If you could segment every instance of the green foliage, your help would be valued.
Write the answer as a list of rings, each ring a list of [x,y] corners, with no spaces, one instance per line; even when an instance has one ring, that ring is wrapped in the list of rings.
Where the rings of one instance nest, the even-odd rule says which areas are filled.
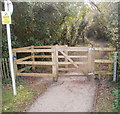
[[[89,8],[83,3],[45,3],[37,2],[39,3],[30,2],[32,3],[26,2],[15,2],[13,3],[14,7],[14,12],[12,16],[12,23],[11,27],[12,37],[12,44],[13,48],[28,46],[33,45],[45,45],[64,44],[68,44],[73,41],[75,37],[76,40],[79,40],[76,35],[78,28],[77,26],[79,25],[83,18],[83,14],[85,17],[85,13],[87,13],[89,12]],[[5,26],[3,26],[3,43],[2,47],[3,51],[3,55],[4,57],[8,57],[7,41],[6,34]],[[74,25],[76,29],[75,34],[73,31],[74,35],[70,35],[70,29],[67,28],[72,27],[72,25]],[[79,26],[79,29],[85,29],[81,26]],[[66,31],[66,35],[65,33]]]
[[[2,84],[11,84],[11,78],[5,78],[3,79],[2,80]]]
[[[117,89],[116,89],[113,91],[112,92],[114,96],[113,102],[114,102],[113,108],[114,112],[115,110],[119,111],[120,109],[120,87]]]
[[[113,44],[114,48],[115,46],[118,52],[118,58],[117,73],[117,80],[119,83],[120,79],[120,58],[119,60],[120,56],[120,41],[119,37],[118,24],[118,17],[119,13],[118,15],[120,8],[119,9],[120,6],[120,2],[113,4],[113,7],[111,9],[112,14],[111,12],[108,21],[109,19],[108,23],[109,21],[108,26],[108,30],[109,28],[111,32],[110,33],[111,38],[110,36],[111,39],[110,39],[112,46]]]
[[[11,84],[12,82],[12,81],[11,77],[7,77],[9,78],[3,78],[2,81],[3,86],[4,85]],[[16,80],[16,84],[18,84],[23,81],[23,78],[21,77],[17,77]]]

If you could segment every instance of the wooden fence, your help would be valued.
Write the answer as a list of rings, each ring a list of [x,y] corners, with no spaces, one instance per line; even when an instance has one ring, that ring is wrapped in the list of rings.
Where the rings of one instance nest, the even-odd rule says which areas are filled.
[[[16,49],[13,49],[13,54],[15,58],[17,58],[17,53],[31,53],[31,55],[23,58],[16,59],[14,61],[14,65],[15,75],[18,76],[38,76],[42,77],[46,76],[51,77],[55,77],[53,78],[57,77],[57,65],[56,67],[57,63],[56,65],[57,60],[56,55],[56,50],[54,46],[31,46],[29,47],[20,48]],[[34,71],[37,66],[41,66],[39,65],[46,66],[52,66],[52,72],[50,73],[32,73],[34,72],[29,73],[23,72],[26,70],[32,68],[32,71]],[[39,58],[43,59],[48,58],[46,59],[50,58],[49,59],[51,58],[51,60],[47,61],[35,61],[36,57],[37,59]],[[21,69],[18,69],[18,65],[27,65],[27,66]],[[37,54],[36,56],[35,53],[39,53],[40,55]],[[42,55],[40,54],[43,53]]]
[[[55,45],[57,46],[32,46],[14,49],[13,48],[14,62],[14,67],[15,75],[18,76],[35,76],[46,77],[44,76],[52,77],[56,79],[57,79],[58,75],[59,75],[60,71],[68,71],[72,69],[77,69],[79,71],[81,71],[81,73],[75,73],[78,75],[87,75],[104,74],[108,74],[108,75],[112,74],[112,66],[113,62],[114,62],[112,58],[112,54],[115,50],[115,48],[107,48],[87,47],[75,47],[61,46]],[[52,72],[48,73],[40,73],[32,72],[39,66],[51,66],[52,68]],[[17,54],[20,53],[29,53],[30,55],[25,57],[19,58],[17,58]],[[106,64],[108,67],[107,71],[101,70],[99,69],[101,64]],[[19,64],[20,65],[25,65],[25,67],[21,69],[18,69]],[[28,69],[32,69],[32,71],[27,73],[26,70]],[[82,65],[86,65],[85,66],[84,70],[82,69]],[[74,55],[76,54],[80,53],[79,54],[81,55]],[[39,61],[35,61],[38,59],[40,59]],[[75,75],[75,74],[70,73],[70,74]],[[72,65],[72,68],[71,67],[70,65]],[[101,56],[99,55],[100,53],[101,55]],[[47,59],[48,60],[46,60],[43,59]],[[77,60],[72,60],[75,59]],[[106,56],[106,60],[105,58]],[[86,60],[83,60],[84,59]],[[64,67],[61,67],[62,66]]]
[[[10,79],[11,78],[10,75],[9,65],[9,61],[8,58],[2,58],[0,59],[1,67],[0,69],[1,71],[0,70],[1,74],[2,79]]]

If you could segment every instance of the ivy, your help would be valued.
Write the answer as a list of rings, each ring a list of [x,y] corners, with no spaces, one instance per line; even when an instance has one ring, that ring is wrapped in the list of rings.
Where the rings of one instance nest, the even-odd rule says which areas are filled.
[[[112,92],[114,96],[113,103],[114,101],[113,107],[113,111],[116,110],[120,110],[120,86],[119,88],[112,91]]]

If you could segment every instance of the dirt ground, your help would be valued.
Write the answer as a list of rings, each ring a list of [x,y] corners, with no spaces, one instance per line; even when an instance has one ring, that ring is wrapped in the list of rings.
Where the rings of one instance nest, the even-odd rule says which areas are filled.
[[[92,112],[93,110],[94,100],[95,96],[96,84],[95,80],[87,81],[89,80],[85,77],[81,77],[73,76],[71,77],[60,77],[58,81],[50,86],[44,94],[42,95],[33,103],[28,111],[29,112]]]

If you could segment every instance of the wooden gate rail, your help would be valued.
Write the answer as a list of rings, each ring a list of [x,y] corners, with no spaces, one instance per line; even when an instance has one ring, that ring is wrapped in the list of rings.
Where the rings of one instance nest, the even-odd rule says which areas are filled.
[[[16,76],[38,76],[45,77],[43,76],[54,77],[58,77],[59,72],[57,71],[67,71],[73,69],[73,70],[78,68],[80,70],[79,64],[80,65],[86,65],[88,69],[86,69],[89,75],[90,73],[97,74],[103,74],[103,73],[107,74],[111,74],[111,72],[102,71],[98,70],[96,70],[95,65],[97,64],[101,64],[105,63],[109,65],[109,66],[114,62],[111,58],[113,57],[111,55],[110,55],[113,51],[115,51],[115,48],[106,48],[88,47],[75,47],[61,46],[55,45],[57,46],[30,46],[21,48],[13,49],[14,61],[14,69]],[[24,71],[31,68],[34,70],[39,65],[53,66],[52,67],[52,73],[26,73],[22,71]],[[109,59],[99,59],[95,58],[96,52],[99,52],[97,51],[101,52],[105,52],[110,53],[109,56]],[[17,53],[31,53],[31,55],[26,57],[17,59]],[[71,55],[67,54],[70,52],[84,52],[88,54],[86,55]],[[35,61],[35,58],[50,58],[53,60],[49,61]],[[35,55],[35,53],[43,53],[41,52],[50,53],[47,55]],[[75,58],[82,59],[86,59],[86,61],[74,61],[71,59],[77,59]],[[27,65],[27,66],[21,69],[20,68],[19,70],[17,65]],[[68,65],[72,65],[71,64],[75,66],[75,68],[68,68]],[[65,61],[59,61],[59,59],[65,59]],[[58,66],[65,66],[65,68],[61,68]],[[86,75],[85,73],[84,75]]]
[[[67,47],[63,46],[65,47],[59,47],[58,46],[57,51],[61,53],[63,55],[58,55],[59,60],[60,59],[65,58],[63,59],[67,59],[67,61],[65,60],[64,62],[62,61],[63,62],[59,61],[58,64],[60,66],[65,66],[67,67],[64,68],[58,68],[59,71],[63,71],[61,70],[66,71],[72,70],[71,69],[71,68],[68,68],[68,66],[65,65],[72,65],[76,68],[72,68],[72,69],[78,69],[76,70],[83,72],[81,73],[74,73],[76,76],[76,74],[79,75],[83,74],[81,75],[86,75],[84,71],[83,71],[79,65],[86,65],[89,63],[85,61],[74,61],[71,59],[78,58],[76,59],[82,58],[86,58],[86,59],[89,57],[81,55],[80,56],[76,55],[69,55],[69,51],[71,53],[72,52],[76,52],[74,53],[79,52],[86,52],[84,53],[88,52],[88,47],[69,47],[65,46]],[[73,75],[73,73],[70,73],[70,75]]]
[[[112,55],[113,53],[116,49],[111,47],[107,47],[101,48],[97,47],[96,49],[95,47],[95,54],[98,50],[100,52],[104,52],[109,53],[108,59],[95,59],[94,63],[95,61],[95,64],[108,64],[109,68],[108,71],[101,71],[98,69],[99,70],[95,69],[95,74],[99,74],[112,75],[112,65],[114,62]]]
[[[30,47],[21,48],[13,49],[13,55],[16,56],[17,54],[18,53],[31,53],[31,56],[29,56],[22,58],[18,59],[14,59],[14,66],[16,66],[16,68],[15,72],[16,76],[38,76],[42,77],[46,76],[51,77],[57,77],[57,72],[56,74],[57,70],[55,73],[55,70],[56,67],[54,67],[56,64],[55,59],[57,58],[53,56],[55,56],[55,48],[57,47],[53,46],[28,46]],[[50,73],[25,73],[22,71],[24,71],[31,68],[33,69],[34,68],[39,65],[48,65],[53,67],[52,72],[53,70],[54,72]],[[35,61],[35,58],[52,58],[52,61]],[[42,52],[51,53],[51,55],[36,55],[33,53],[37,53],[35,52],[40,52],[38,53]],[[21,69],[18,69],[17,65],[29,65],[31,66],[27,66]],[[32,61],[27,61],[30,59],[32,59]],[[18,57],[14,57],[16,58]]]

